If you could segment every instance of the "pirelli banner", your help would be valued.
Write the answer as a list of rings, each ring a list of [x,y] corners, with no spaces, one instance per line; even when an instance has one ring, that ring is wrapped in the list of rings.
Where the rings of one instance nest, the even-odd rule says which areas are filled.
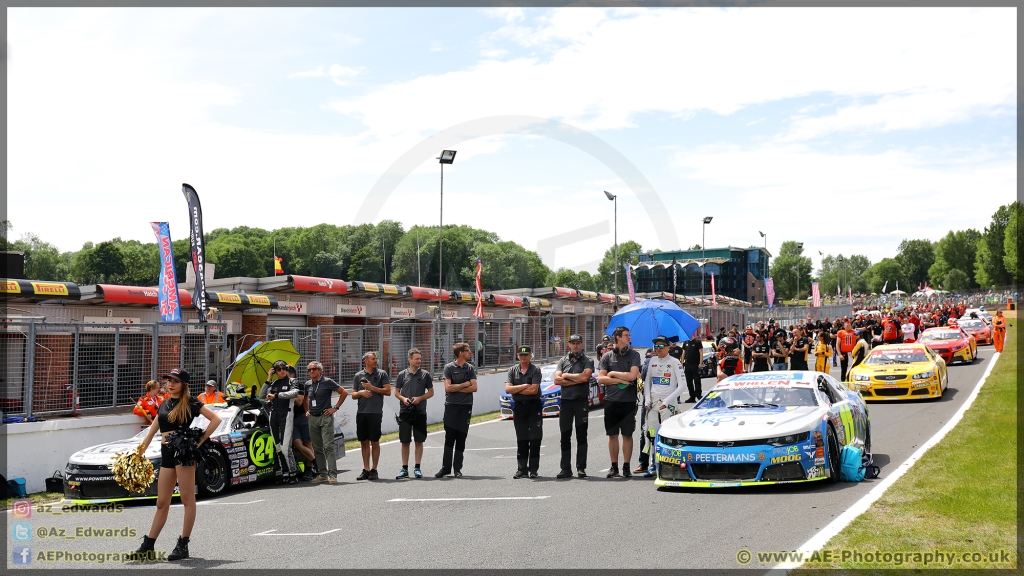
[[[20,298],[38,300],[58,299],[69,300],[81,300],[81,292],[77,284],[66,282],[49,282],[14,279],[2,279],[0,283],[0,293],[9,298]]]
[[[232,306],[246,308],[257,308],[269,310],[277,308],[278,302],[275,296],[251,294],[223,292],[211,292],[207,291],[207,297],[211,304],[218,306]]]
[[[358,291],[362,292],[385,295],[400,295],[405,292],[397,285],[355,281],[353,284]]]

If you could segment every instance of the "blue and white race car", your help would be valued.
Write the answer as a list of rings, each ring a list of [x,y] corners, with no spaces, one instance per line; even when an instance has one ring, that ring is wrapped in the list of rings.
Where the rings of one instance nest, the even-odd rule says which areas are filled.
[[[541,367],[542,374],[541,397],[543,401],[542,416],[558,416],[560,412],[561,386],[554,384],[554,376],[557,366],[551,365]],[[603,404],[604,395],[603,387],[597,384],[596,374],[589,383],[588,408]],[[514,402],[510,394],[502,392],[500,396],[500,419],[512,419]]]
[[[839,478],[839,456],[842,446],[851,445],[870,453],[870,422],[866,406],[858,392],[849,390],[829,375],[811,371],[771,371],[736,375],[720,381],[693,409],[662,422],[655,440],[657,468],[656,485],[660,487],[686,487],[709,488],[805,482],[821,480],[836,482]]]

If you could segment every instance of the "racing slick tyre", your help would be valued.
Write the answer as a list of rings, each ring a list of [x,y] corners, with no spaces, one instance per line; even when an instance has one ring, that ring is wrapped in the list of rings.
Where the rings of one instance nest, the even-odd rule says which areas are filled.
[[[868,422],[866,429],[865,437],[864,452],[866,454],[871,454],[871,433],[870,422]]]
[[[199,494],[205,496],[212,496],[224,492],[228,483],[228,470],[226,458],[217,448],[207,447],[203,452],[197,466],[196,479]]]
[[[833,427],[829,425],[827,430],[826,441],[826,446],[829,468],[829,472],[828,483],[835,483],[839,481],[840,461],[840,456],[839,443],[837,439],[836,433]]]

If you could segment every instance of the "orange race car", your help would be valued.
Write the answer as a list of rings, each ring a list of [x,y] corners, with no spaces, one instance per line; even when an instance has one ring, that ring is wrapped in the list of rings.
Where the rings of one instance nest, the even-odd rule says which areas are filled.
[[[983,320],[977,319],[960,319],[958,322],[959,327],[968,334],[974,336],[978,345],[994,343],[994,335],[991,327],[986,324]]]

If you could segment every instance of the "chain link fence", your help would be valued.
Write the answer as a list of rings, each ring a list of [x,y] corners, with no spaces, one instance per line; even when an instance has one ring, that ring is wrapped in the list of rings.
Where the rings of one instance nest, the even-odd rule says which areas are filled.
[[[227,324],[218,323],[198,324],[74,324],[27,321],[8,321],[0,325],[0,336],[3,340],[3,371],[0,377],[0,408],[6,414],[24,416],[60,415],[131,406],[142,394],[146,382],[179,367],[189,372],[194,382],[204,382],[208,375],[222,376]]]

